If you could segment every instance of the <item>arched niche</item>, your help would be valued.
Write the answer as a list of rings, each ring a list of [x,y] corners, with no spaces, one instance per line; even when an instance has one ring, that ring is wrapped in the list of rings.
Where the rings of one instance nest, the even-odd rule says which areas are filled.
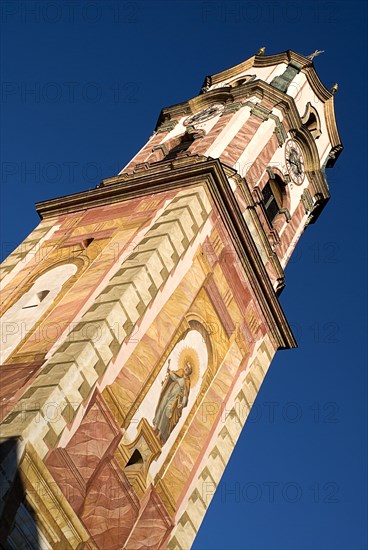
[[[305,126],[315,139],[319,138],[322,132],[321,129],[321,125],[320,118],[318,112],[315,107],[312,106],[310,102],[307,103],[305,112],[301,119],[304,126]]]
[[[167,458],[169,453],[197,408],[214,375],[215,370],[214,349],[211,343],[211,337],[204,324],[197,315],[187,317],[172,342],[165,354],[153,381],[130,421],[125,432],[120,448],[125,473],[134,487],[142,489],[145,485],[148,474],[154,476]],[[191,371],[188,377],[191,385],[185,379],[185,367],[188,361],[191,365]],[[172,413],[176,416],[170,426],[171,419],[164,415]],[[175,403],[178,399],[183,405],[180,411]],[[143,457],[143,462],[139,460],[133,460],[134,457]]]

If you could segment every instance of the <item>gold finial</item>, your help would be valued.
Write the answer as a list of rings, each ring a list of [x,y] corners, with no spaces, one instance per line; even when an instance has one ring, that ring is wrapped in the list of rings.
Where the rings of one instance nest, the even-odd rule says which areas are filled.
[[[330,90],[332,94],[334,94],[338,91],[339,85],[338,87],[338,83],[335,83],[331,88],[331,90]]]
[[[322,53],[324,53],[324,50],[318,50],[316,49],[313,53],[306,57],[309,59],[312,61],[313,61],[313,59]]]
[[[262,56],[265,54],[266,47],[262,47],[258,50],[257,55]]]

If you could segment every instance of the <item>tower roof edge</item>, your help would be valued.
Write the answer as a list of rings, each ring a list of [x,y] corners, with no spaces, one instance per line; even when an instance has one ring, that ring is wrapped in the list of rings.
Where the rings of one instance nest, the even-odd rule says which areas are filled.
[[[281,64],[288,64],[292,63],[298,66],[299,70],[306,75],[313,90],[321,101],[325,102],[333,95],[324,85],[320,79],[316,71],[312,60],[292,50],[266,56],[262,55],[255,55],[244,61],[236,65],[225,70],[206,77],[205,83],[209,81],[211,86],[219,83],[230,78],[234,78],[245,71],[254,67],[262,67],[275,66]]]

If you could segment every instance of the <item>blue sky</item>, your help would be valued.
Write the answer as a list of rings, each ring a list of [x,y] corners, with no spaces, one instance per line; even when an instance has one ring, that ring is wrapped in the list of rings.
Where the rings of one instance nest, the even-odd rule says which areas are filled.
[[[366,228],[366,130],[367,126],[366,95],[367,6],[366,2],[230,1],[121,1],[2,1],[0,14],[2,26],[1,147],[1,258],[15,248],[38,223],[34,202],[94,187],[104,177],[115,175],[145,142],[152,132],[161,108],[197,95],[205,75],[221,71],[250,57],[263,45],[270,54],[292,49],[307,56],[317,48],[326,51],[314,61],[320,77],[328,88],[338,81],[340,89],[336,97],[336,118],[345,148],[333,169],[327,172],[332,197],[317,223],[306,230],[286,271],[286,287],[280,299],[300,345],[297,350],[279,352],[274,360],[193,547],[197,550],[359,550],[367,547],[366,510]]]

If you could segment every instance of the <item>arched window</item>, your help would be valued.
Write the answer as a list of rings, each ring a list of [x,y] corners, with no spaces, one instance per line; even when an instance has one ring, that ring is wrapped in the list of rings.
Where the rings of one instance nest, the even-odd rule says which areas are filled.
[[[302,118],[303,123],[307,128],[315,139],[319,138],[321,134],[321,128],[320,119],[317,111],[309,102],[306,107],[306,110]]]
[[[269,180],[262,190],[263,200],[263,205],[265,209],[266,213],[268,219],[271,224],[274,219],[279,212],[283,205],[283,196],[285,192],[284,187],[284,183],[278,175],[274,175],[274,177],[269,179]]]
[[[1,328],[1,352],[0,357],[1,363],[4,363],[9,356],[20,342],[24,339],[37,322],[48,309],[54,301],[61,290],[64,284],[77,270],[76,264],[65,264],[56,267],[44,273],[37,279],[29,290],[23,294],[15,304],[8,309],[2,317],[0,322]]]

